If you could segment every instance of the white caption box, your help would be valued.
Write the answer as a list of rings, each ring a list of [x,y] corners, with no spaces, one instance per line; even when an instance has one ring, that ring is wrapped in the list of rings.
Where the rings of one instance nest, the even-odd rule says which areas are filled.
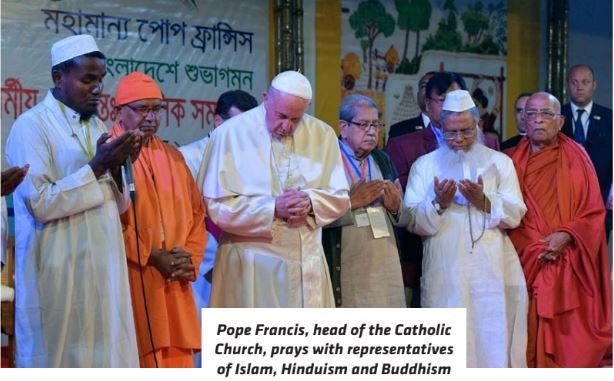
[[[405,377],[409,375],[437,375],[457,377],[463,374],[466,362],[466,326],[464,309],[226,309],[204,309],[202,316],[203,337],[202,364],[205,378],[217,380],[273,380],[316,379],[375,380]]]

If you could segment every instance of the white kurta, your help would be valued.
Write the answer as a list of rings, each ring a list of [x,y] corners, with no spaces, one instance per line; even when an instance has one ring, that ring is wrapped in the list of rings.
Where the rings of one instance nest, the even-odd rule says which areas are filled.
[[[96,179],[85,154],[72,134],[69,122],[84,142],[84,127],[80,127],[78,114],[68,108],[65,116],[50,91],[43,102],[20,116],[13,125],[7,141],[6,151],[7,161],[13,166],[31,165],[27,175],[14,194],[16,242],[16,314],[17,366],[22,367],[139,367],[138,355],[119,212],[126,209],[129,201],[128,195],[119,193],[113,179],[107,174]],[[90,127],[92,143],[95,149],[97,139],[107,129],[99,119],[92,117]]]
[[[210,217],[224,232],[220,242],[214,269],[211,303],[211,307],[334,307],[334,301],[330,279],[321,243],[321,227],[330,223],[343,214],[349,207],[348,184],[344,175],[336,136],[331,127],[311,116],[305,114],[296,128],[293,138],[274,143],[265,123],[265,108],[261,105],[227,121],[215,130],[208,145],[199,178]],[[275,198],[283,193],[284,188],[298,188],[309,194],[315,217],[308,217],[308,224],[290,228],[284,221],[274,218]]]
[[[186,145],[179,147],[179,151],[181,152],[192,175],[195,180],[196,180],[198,176],[198,172],[201,166],[205,150],[209,140],[209,134],[203,138]]]
[[[471,206],[471,222],[469,218],[468,206],[454,203],[440,216],[431,202],[435,199],[433,177],[437,176],[441,180],[451,173],[449,162],[444,159],[446,148],[441,148],[418,159],[411,169],[404,201],[410,209],[408,230],[423,236],[424,247],[423,270],[421,281],[421,302],[423,307],[467,307],[467,363],[469,367],[526,367],[527,313],[528,299],[524,275],[516,252],[504,229],[517,227],[526,211],[513,164],[509,157],[481,145],[474,145],[475,153],[472,161],[480,165],[469,171],[474,182],[477,174],[482,173],[485,193],[491,202],[491,214],[486,214]],[[483,236],[472,249],[472,234],[475,241],[481,233],[484,225],[485,229]]]

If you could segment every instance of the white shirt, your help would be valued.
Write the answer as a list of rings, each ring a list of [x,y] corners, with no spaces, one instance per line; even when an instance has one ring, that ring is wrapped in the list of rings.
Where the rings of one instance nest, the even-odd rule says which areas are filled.
[[[429,124],[431,121],[427,114],[423,112],[421,114],[422,119],[424,124],[423,125],[425,128],[429,126]]]
[[[179,150],[182,154],[191,172],[194,179],[196,180],[198,176],[198,172],[201,166],[205,150],[209,140],[210,134],[196,141],[186,145],[179,147]]]

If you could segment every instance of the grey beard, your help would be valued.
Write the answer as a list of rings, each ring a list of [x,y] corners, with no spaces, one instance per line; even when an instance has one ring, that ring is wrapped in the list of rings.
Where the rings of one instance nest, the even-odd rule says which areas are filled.
[[[436,175],[441,179],[440,180],[444,178],[456,180],[468,179],[472,181],[477,181],[477,168],[483,167],[483,156],[479,154],[480,149],[483,144],[476,139],[476,141],[467,152],[463,151],[456,151],[451,149],[445,144],[439,148],[439,156],[438,160],[439,164],[439,174]]]

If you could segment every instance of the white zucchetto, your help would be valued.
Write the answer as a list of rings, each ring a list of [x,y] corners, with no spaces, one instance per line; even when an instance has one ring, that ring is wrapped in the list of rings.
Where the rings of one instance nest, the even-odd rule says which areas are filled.
[[[308,100],[312,100],[312,88],[308,79],[302,74],[296,71],[286,71],[278,74],[271,82],[271,86],[282,92],[302,98]]]

